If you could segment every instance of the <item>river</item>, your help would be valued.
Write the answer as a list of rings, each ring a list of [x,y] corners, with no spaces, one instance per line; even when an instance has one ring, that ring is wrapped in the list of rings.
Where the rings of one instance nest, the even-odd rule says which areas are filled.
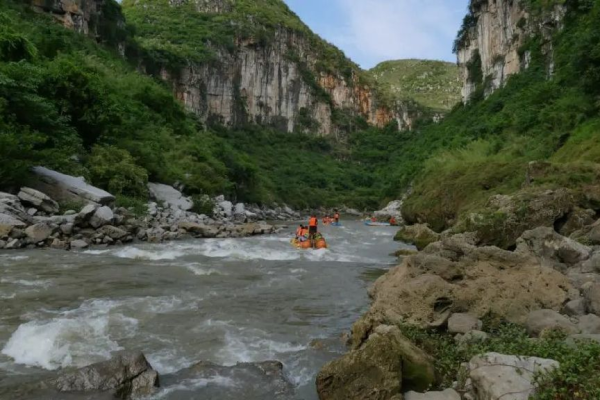
[[[160,375],[171,374],[201,360],[223,365],[268,360],[281,360],[287,377],[295,385],[295,399],[317,400],[314,379],[320,367],[344,351],[341,336],[368,306],[367,286],[393,264],[395,260],[390,254],[399,248],[392,240],[395,229],[389,227],[369,228],[356,221],[340,227],[322,227],[331,249],[325,250],[297,250],[288,243],[295,225],[278,235],[236,239],[193,240],[158,244],[145,244],[70,252],[50,250],[32,250],[0,253],[0,386],[14,385],[25,378],[33,379],[49,370],[85,365],[110,358],[111,354],[120,350],[142,350]],[[240,398],[253,399],[245,387],[249,382],[214,379],[161,388],[155,399],[202,398],[203,391],[223,385],[230,392],[239,391]]]

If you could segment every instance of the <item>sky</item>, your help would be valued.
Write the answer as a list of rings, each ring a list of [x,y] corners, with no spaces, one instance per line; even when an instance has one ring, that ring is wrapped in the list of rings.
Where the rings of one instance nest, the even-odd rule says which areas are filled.
[[[456,58],[452,52],[452,45],[467,10],[468,0],[284,0],[288,5],[313,31],[345,52],[348,57],[367,70],[383,61],[410,58],[445,60],[455,62]]]

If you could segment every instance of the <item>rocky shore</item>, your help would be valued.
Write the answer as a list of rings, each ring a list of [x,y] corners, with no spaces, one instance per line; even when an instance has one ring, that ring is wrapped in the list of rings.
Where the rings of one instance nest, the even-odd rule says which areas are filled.
[[[401,264],[378,279],[369,291],[372,302],[370,309],[353,325],[347,355],[324,366],[316,380],[320,400],[376,399],[381,400],[526,400],[536,395],[545,376],[555,380],[567,375],[558,358],[575,357],[581,346],[592,346],[580,354],[600,352],[600,245],[597,236],[600,225],[596,209],[583,210],[554,202],[546,207],[537,207],[504,230],[496,230],[496,242],[509,244],[506,249],[489,245],[489,229],[458,233],[454,229],[438,234],[424,224],[402,227],[396,239],[415,244],[419,251],[399,254]],[[450,368],[440,359],[448,345],[457,347],[456,354],[466,358]],[[593,399],[593,395],[571,382],[563,398]],[[546,191],[536,202],[542,204],[563,194]],[[585,373],[577,372],[572,379],[586,382]],[[512,334],[498,338],[503,328]],[[557,357],[535,357],[534,354],[549,354]],[[515,229],[513,225],[520,228],[529,222],[530,229]],[[431,343],[443,343],[442,350]],[[569,238],[557,231],[571,233]],[[578,364],[571,361],[564,368]],[[551,390],[551,382],[543,389]],[[526,349],[519,353],[519,345]]]
[[[76,178],[43,168],[36,168],[37,180],[31,183],[33,187],[24,187],[14,194],[0,192],[0,249],[14,249],[44,247],[59,249],[80,249],[95,245],[116,245],[137,241],[160,242],[192,237],[199,238],[218,238],[239,237],[274,233],[277,229],[264,221],[269,220],[287,221],[300,218],[300,214],[286,206],[269,208],[229,202],[222,196],[206,200],[213,208],[210,216],[193,212],[194,204],[192,199],[184,196],[181,192],[170,186],[152,183],[148,187],[152,201],[148,203],[146,212],[139,215],[131,209],[114,206],[115,197],[100,189],[90,186],[81,178]],[[68,205],[66,211],[62,205]]]

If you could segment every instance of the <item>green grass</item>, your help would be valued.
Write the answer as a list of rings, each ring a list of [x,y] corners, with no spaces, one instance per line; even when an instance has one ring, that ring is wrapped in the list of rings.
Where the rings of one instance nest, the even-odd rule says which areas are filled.
[[[368,72],[382,91],[395,100],[412,100],[425,107],[436,111],[447,112],[462,99],[460,93],[461,87],[456,64],[442,61],[418,60],[407,60],[385,61]]]

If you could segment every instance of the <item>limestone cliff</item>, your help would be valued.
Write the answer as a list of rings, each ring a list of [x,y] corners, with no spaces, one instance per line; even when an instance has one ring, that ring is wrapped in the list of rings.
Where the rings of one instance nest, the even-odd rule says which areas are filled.
[[[176,96],[204,122],[221,124],[231,127],[239,127],[248,122],[270,126],[290,132],[304,132],[325,135],[341,135],[361,120],[380,127],[393,122],[401,129],[411,129],[418,114],[410,104],[401,102],[381,104],[363,72],[337,49],[316,36],[281,1],[249,0],[239,1],[219,0],[125,0],[123,5],[129,23],[134,24],[138,33],[138,40],[145,53],[140,67],[149,73],[157,73],[172,87]]]
[[[548,59],[548,71],[551,76],[553,69],[551,35],[560,26],[566,8],[558,2],[547,2],[545,6],[537,5],[529,0],[471,0],[468,14],[455,44],[462,83],[462,93],[463,101],[468,101],[481,84],[486,96],[504,85],[508,77],[528,67],[531,54],[523,47],[528,40],[538,36],[544,43],[544,51]]]

